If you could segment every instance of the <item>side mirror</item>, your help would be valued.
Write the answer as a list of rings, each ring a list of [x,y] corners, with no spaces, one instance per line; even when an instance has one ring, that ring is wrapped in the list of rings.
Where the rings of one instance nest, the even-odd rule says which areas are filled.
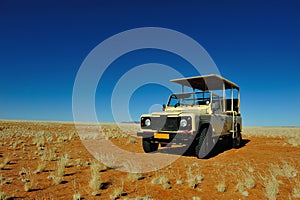
[[[166,107],[166,105],[164,103],[162,106],[162,110],[165,111]]]

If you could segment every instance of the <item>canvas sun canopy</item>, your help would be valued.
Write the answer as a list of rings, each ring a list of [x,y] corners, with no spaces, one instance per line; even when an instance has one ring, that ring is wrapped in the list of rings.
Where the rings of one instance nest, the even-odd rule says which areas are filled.
[[[232,82],[218,75],[212,74],[210,75],[198,76],[186,78],[169,80],[172,82],[174,82],[182,85],[183,86],[191,87],[191,88],[200,90],[204,91],[211,90],[216,90],[231,89],[235,89],[239,90],[239,86]]]

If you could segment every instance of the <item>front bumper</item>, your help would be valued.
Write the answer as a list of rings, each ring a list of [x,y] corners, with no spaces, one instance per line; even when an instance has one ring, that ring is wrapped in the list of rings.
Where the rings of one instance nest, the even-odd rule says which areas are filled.
[[[180,141],[193,140],[195,136],[196,135],[194,131],[189,131],[167,132],[163,132],[145,131],[139,131],[138,133],[137,131],[137,136],[139,136],[144,138],[148,138],[155,141],[169,142],[173,141],[172,142]],[[168,135],[168,138],[162,137],[160,137],[164,135]]]

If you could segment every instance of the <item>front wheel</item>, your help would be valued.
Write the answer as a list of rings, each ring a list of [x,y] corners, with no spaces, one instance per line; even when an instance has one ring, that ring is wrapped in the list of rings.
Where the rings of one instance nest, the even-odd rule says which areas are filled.
[[[151,139],[147,138],[143,138],[142,142],[143,144],[143,149],[145,153],[150,153],[158,150],[158,145],[159,145],[158,143],[154,143]]]
[[[195,148],[195,152],[197,157],[200,158],[200,159],[209,157],[209,155],[213,147],[212,132],[212,128],[210,125],[202,128],[201,127],[199,138],[197,142],[197,144]]]

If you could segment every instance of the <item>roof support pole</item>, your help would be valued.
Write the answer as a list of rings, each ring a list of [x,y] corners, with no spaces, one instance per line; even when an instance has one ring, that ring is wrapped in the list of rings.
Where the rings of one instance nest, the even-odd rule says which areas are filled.
[[[182,95],[184,92],[184,84],[182,84]],[[184,98],[182,98],[182,105],[184,105]]]
[[[234,105],[233,101],[234,95],[233,87],[231,87],[231,110],[233,113],[233,103]]]
[[[226,112],[226,107],[225,109],[226,105],[226,97],[225,88],[225,84],[223,81],[223,92],[222,90],[223,94],[223,112]]]
[[[193,105],[196,105],[196,99],[195,92],[195,88],[193,88]]]
[[[232,120],[232,130],[234,140],[237,136],[236,137],[235,126],[235,114],[233,110],[233,105],[234,91],[232,85],[231,87],[231,106]]]
[[[240,113],[240,90],[238,90],[238,113]]]

